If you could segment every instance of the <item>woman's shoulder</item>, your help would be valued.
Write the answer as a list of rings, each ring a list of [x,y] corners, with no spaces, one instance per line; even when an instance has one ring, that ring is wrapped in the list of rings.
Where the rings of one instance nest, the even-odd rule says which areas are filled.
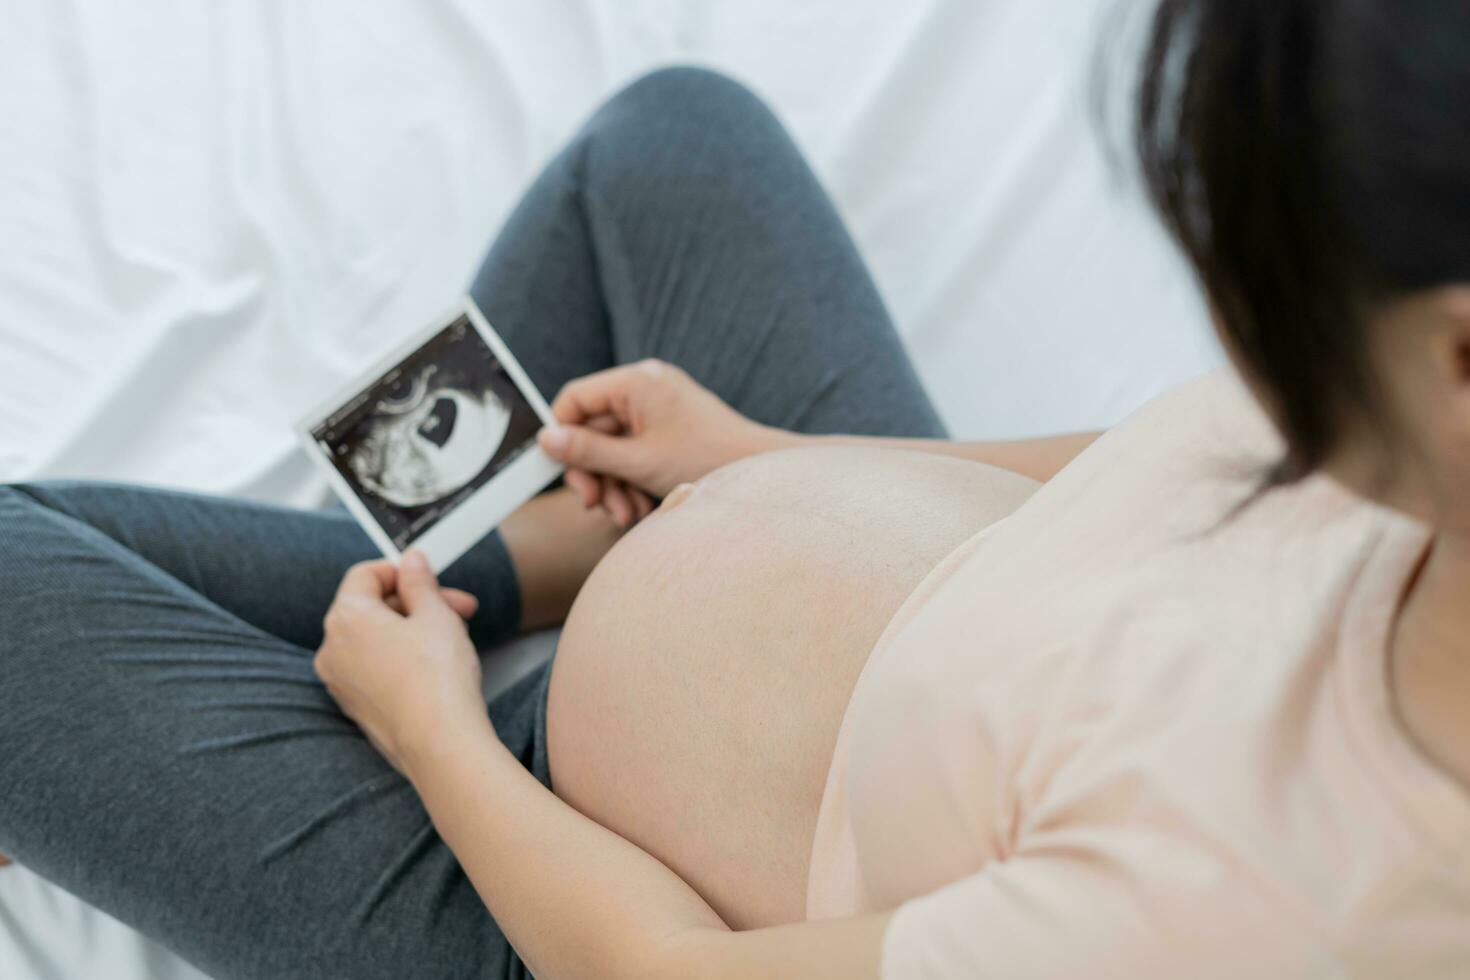
[[[1251,496],[1285,448],[1273,425],[1238,378],[1230,371],[1218,371],[1186,382],[1152,399],[1098,440],[1033,496],[1009,522],[1017,535],[1030,539],[1029,546],[1064,532],[1055,547],[1072,554],[1087,550],[1100,558],[1138,559],[1219,526]]]
[[[1140,463],[1158,462],[1179,476],[1253,478],[1283,453],[1286,446],[1276,428],[1239,376],[1230,369],[1220,369],[1177,385],[1147,402],[1095,444],[1096,456],[1123,455]]]

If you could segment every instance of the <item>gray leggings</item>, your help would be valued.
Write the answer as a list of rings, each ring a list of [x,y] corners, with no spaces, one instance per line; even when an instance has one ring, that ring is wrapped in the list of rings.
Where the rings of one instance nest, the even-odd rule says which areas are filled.
[[[353,521],[340,512],[308,512],[153,489],[76,482],[0,486],[0,851],[158,940],[221,980],[524,977],[524,969],[433,828],[415,794],[335,708],[311,670],[322,616],[345,568],[375,552]],[[472,293],[548,395],[571,378],[648,355],[674,361],[746,415],[792,430],[932,437],[943,434],[857,252],[828,199],[773,115],[746,89],[707,71],[671,68],[646,77],[609,101],[534,184],[499,236],[476,279]],[[502,641],[517,629],[519,595],[505,551],[492,535],[447,571],[443,579],[482,598],[471,632],[482,649]],[[546,782],[544,668],[488,705],[496,730],[527,767]]]

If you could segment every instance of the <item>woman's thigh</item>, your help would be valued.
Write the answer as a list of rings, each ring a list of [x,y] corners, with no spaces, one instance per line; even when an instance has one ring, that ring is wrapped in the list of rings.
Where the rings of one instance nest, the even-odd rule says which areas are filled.
[[[52,480],[13,485],[13,489],[48,510],[96,530],[163,571],[194,592],[266,633],[295,645],[313,649],[322,643],[322,617],[347,569],[354,563],[382,555],[346,510],[305,510],[175,490],[96,481]],[[513,568],[498,535],[490,535],[445,571],[443,584],[473,592],[481,603],[470,626],[472,638],[482,650],[507,640],[519,626],[520,598]]]
[[[0,489],[0,851],[166,944],[209,972],[241,978],[513,975],[515,959],[409,787],[338,710],[313,674],[310,651],[241,620],[107,535],[13,487]],[[501,698],[492,711],[498,731],[532,768],[545,769],[539,732],[542,674]]]
[[[539,177],[505,225],[476,277],[472,293],[543,391],[550,395],[571,379],[617,364],[654,356],[675,363],[742,413],[767,424],[802,432],[937,437],[944,432],[902,345],[877,288],[831,200],[774,113],[750,91],[729,78],[697,68],[670,68],[643,77],[609,100]]]

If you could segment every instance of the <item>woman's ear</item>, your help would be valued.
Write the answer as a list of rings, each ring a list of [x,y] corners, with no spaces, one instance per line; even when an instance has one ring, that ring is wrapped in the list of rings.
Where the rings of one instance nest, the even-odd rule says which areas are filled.
[[[1470,285],[1456,285],[1437,290],[1433,295],[1432,301],[1439,340],[1435,366],[1436,382],[1456,401],[1456,415],[1470,420]]]
[[[1429,293],[1427,316],[1418,324],[1420,336],[1429,335],[1429,358],[1424,369],[1405,378],[1401,397],[1410,401],[1422,439],[1435,463],[1436,483],[1442,487],[1463,487],[1470,474],[1470,284],[1444,287]]]
[[[1341,482],[1364,495],[1436,525],[1470,526],[1470,515],[1461,489],[1470,483],[1470,284],[1427,289],[1389,302],[1375,312],[1368,333],[1370,369],[1381,392],[1381,416],[1375,424],[1353,427],[1352,437],[1345,440],[1331,469]]]

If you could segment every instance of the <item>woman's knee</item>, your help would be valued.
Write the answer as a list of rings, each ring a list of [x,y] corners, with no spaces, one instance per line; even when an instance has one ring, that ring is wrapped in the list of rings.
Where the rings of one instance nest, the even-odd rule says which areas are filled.
[[[79,601],[74,589],[84,581],[97,579],[111,555],[102,553],[83,516],[73,511],[71,489],[83,485],[74,481],[43,481],[0,483],[0,560],[0,598],[16,630],[29,613],[54,618],[63,593],[68,596],[62,608],[75,607]]]
[[[41,509],[48,510],[59,510],[58,503],[72,488],[84,486],[81,481],[61,480],[40,480],[25,482],[0,483],[0,512],[7,513]]]
[[[765,122],[771,117],[770,110],[758,96],[742,83],[718,71],[695,66],[680,65],[656,69],[634,80],[607,101],[601,112],[615,115],[626,114],[652,119],[673,119],[699,117],[706,119],[742,122],[753,118]]]
[[[14,552],[19,548],[19,534],[24,526],[24,520],[39,505],[21,484],[0,483],[0,545],[5,545],[0,550]]]
[[[47,498],[47,483],[0,483],[0,553],[7,553],[16,558],[39,560],[45,553],[47,537],[38,523],[54,510],[53,501]],[[25,574],[24,563],[11,566],[11,571]],[[37,563],[31,569],[32,573],[41,570]]]
[[[582,179],[612,198],[632,184],[653,187],[726,185],[743,179],[754,185],[764,183],[768,171],[804,165],[794,143],[770,108],[751,90],[730,77],[708,69],[682,66],[659,69],[639,78],[610,98],[588,122],[574,148],[581,163]]]

